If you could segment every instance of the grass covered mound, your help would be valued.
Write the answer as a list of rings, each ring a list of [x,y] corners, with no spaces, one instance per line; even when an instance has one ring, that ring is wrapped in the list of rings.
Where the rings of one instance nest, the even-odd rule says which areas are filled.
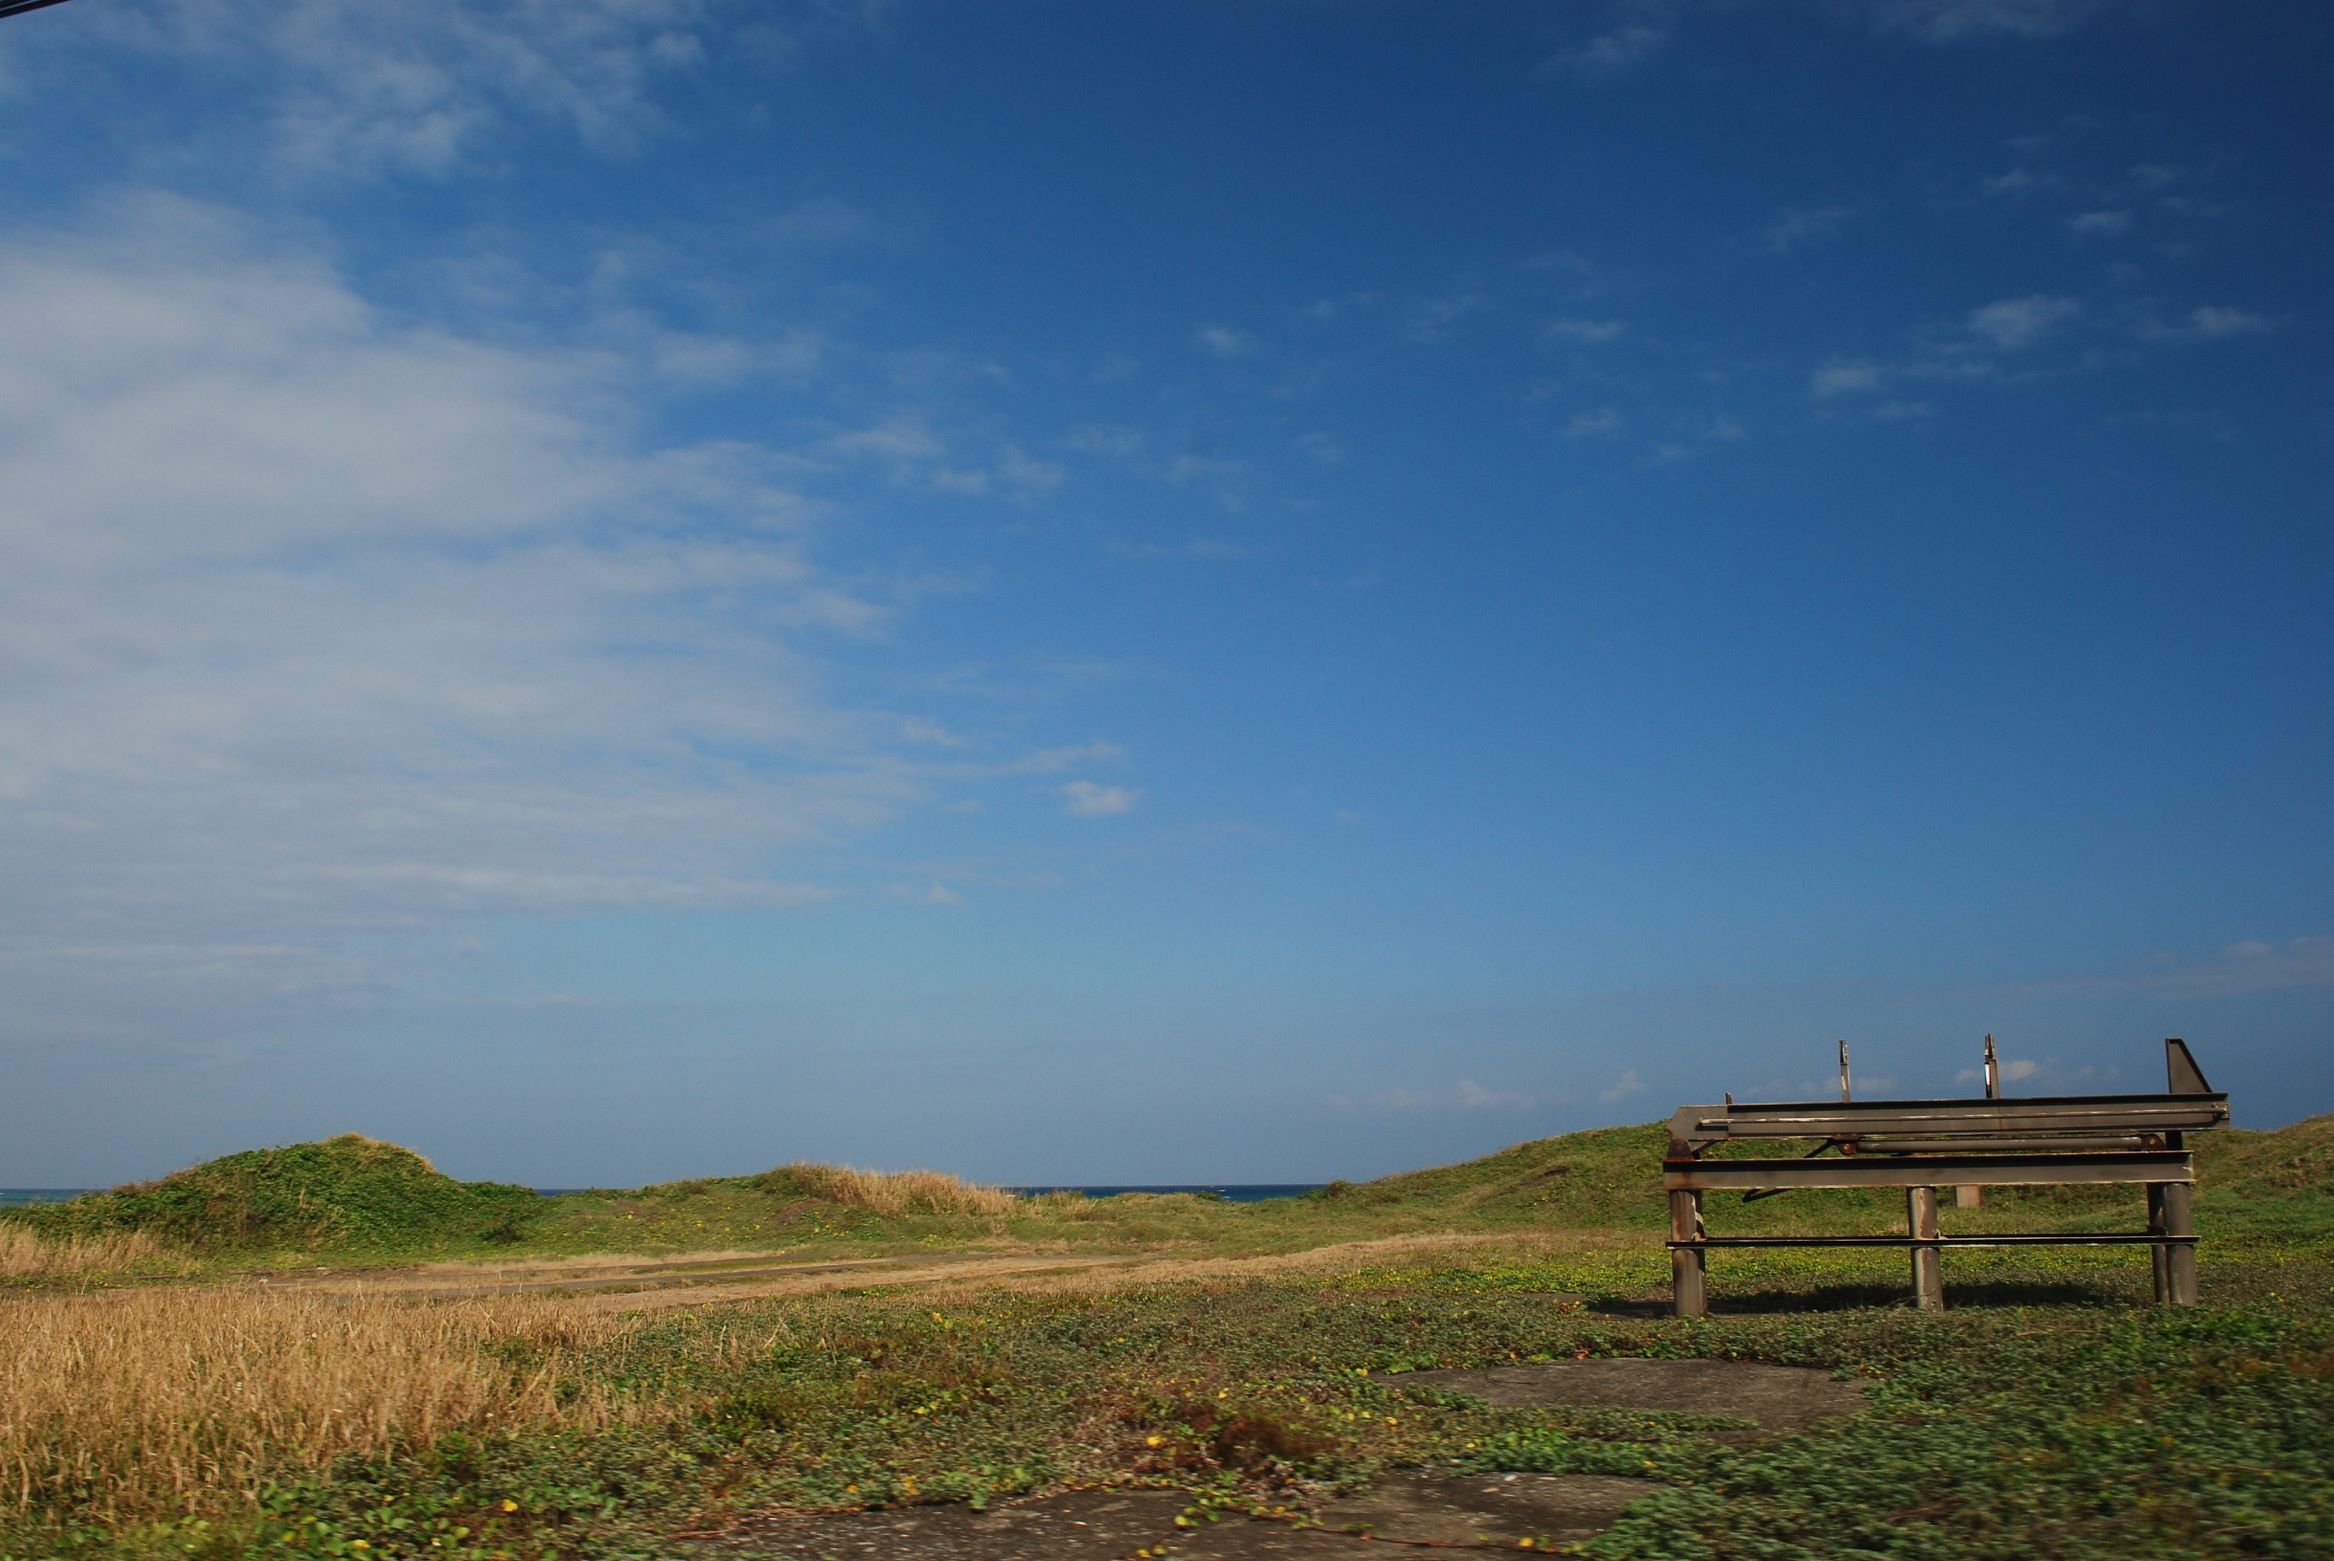
[[[519,1240],[543,1211],[547,1201],[528,1187],[450,1179],[410,1149],[347,1133],[329,1140],[231,1154],[148,1183],[136,1184],[25,1212],[58,1235],[136,1231],[203,1252],[289,1250],[399,1250]]]

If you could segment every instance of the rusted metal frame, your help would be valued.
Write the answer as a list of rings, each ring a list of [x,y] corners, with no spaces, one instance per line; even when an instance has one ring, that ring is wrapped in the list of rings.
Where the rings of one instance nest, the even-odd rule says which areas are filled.
[[[2189,1184],[2194,1182],[2193,1155],[2182,1150],[2014,1155],[1957,1154],[1914,1157],[1827,1158],[1822,1160],[1726,1159],[1669,1159],[1664,1166],[1664,1191],[1747,1191],[1769,1189],[1938,1186],[1965,1183],[1985,1185],[2116,1184]]]
[[[1882,1101],[1685,1107],[1672,1118],[1671,1138],[1687,1145],[1750,1138],[1806,1138],[1851,1139],[1963,1133],[2006,1136],[2056,1133],[2159,1134],[2221,1126],[2230,1118],[2225,1094],[2103,1097],[2042,1097],[2013,1101]]]
[[[2114,1149],[2143,1150],[2165,1148],[2167,1134],[2070,1134],[2046,1137],[2007,1137],[1991,1133],[1974,1132],[1922,1139],[1868,1138],[1847,1141],[1856,1154],[1902,1155],[1964,1152],[2037,1153],[2060,1151],[2092,1151]],[[1834,1147],[1836,1142],[1827,1140],[1826,1147]]]
[[[2193,1214],[2193,1177],[2187,1181],[2167,1181],[2151,1185],[2151,1225],[2172,1241],[2160,1249],[2160,1302],[2174,1306],[2193,1306],[2199,1302]],[[2184,1141],[2175,1137],[2174,1147],[2184,1147]]]
[[[1673,1313],[1680,1318],[1702,1317],[1706,1312],[1706,1266],[1702,1247],[1706,1237],[1703,1221],[1701,1193],[1693,1191],[1673,1191],[1669,1195],[1673,1281]]]
[[[1934,1185],[1917,1185],[1906,1188],[1911,1275],[1916,1307],[1922,1310],[1942,1310],[1944,1297],[1940,1249],[1942,1237],[1939,1221],[1937,1190]]]

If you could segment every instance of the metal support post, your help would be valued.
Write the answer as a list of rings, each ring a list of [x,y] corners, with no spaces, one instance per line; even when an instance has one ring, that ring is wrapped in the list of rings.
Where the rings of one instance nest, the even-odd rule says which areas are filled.
[[[1932,1187],[1913,1187],[1907,1189],[1909,1233],[1915,1244],[1910,1250],[1915,1305],[1922,1310],[1939,1310],[1944,1306],[1940,1249],[1932,1244],[1941,1237],[1936,1189]]]
[[[1986,1099],[2000,1099],[2000,1078],[1994,1038],[1989,1032],[1983,1039],[1983,1074]],[[1983,1206],[1983,1190],[1979,1185],[1963,1184],[1955,1188],[1955,1207],[1962,1209],[1977,1208]]]
[[[2193,1187],[2187,1183],[2164,1183],[2160,1188],[2163,1228],[2162,1234],[2168,1237],[2185,1238],[2162,1248],[2166,1273],[2166,1303],[2175,1306],[2192,1306],[2198,1304],[2198,1287],[2192,1206]]]
[[[1681,1318],[1706,1316],[1705,1253],[1699,1248],[1672,1247],[1674,1315]],[[1704,1234],[1701,1193],[1694,1191],[1674,1191],[1669,1194],[1672,1239],[1678,1241],[1700,1241]]]
[[[2158,1305],[2170,1305],[2170,1273],[2167,1247],[2158,1244],[2151,1247],[2153,1298]],[[2151,1183],[2146,1185],[2147,1232],[2153,1236],[2162,1236],[2166,1230],[2163,1198],[2164,1184]]]

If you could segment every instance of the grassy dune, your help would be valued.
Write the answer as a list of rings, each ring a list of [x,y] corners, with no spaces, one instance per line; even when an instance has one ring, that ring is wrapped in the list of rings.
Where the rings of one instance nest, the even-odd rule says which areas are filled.
[[[217,1269],[297,1262],[380,1263],[428,1259],[731,1250],[816,1255],[945,1248],[1264,1253],[1416,1232],[1546,1228],[1656,1234],[1667,1220],[1659,1183],[1663,1128],[1651,1123],[1531,1141],[1470,1162],[1329,1188],[1307,1197],[1238,1205],[1196,1195],[1019,1196],[931,1171],[884,1173],[801,1163],[754,1175],[543,1197],[523,1187],[453,1181],[412,1151],[357,1136],[228,1156],[156,1181],[57,1204],[0,1212],[0,1241],[37,1233],[58,1253],[57,1271],[139,1267],[124,1239],[153,1243],[145,1267],[171,1254]],[[2200,1219],[2221,1236],[2286,1234],[2306,1239],[2334,1229],[2334,1116],[2275,1131],[2199,1134]],[[1711,1229],[1729,1233],[1887,1231],[1902,1223],[1901,1193],[1831,1189],[1751,1202],[1729,1194],[1710,1198]],[[1980,1211],[1947,1210],[1947,1231],[2138,1227],[2136,1188],[1993,1189]],[[0,1281],[33,1268],[0,1246]]]

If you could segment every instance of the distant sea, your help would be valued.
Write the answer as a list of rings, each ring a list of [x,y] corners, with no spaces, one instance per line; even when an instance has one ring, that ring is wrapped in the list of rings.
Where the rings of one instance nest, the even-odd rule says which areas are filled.
[[[1156,1185],[1016,1186],[1005,1190],[1026,1195],[1067,1191],[1098,1198],[1127,1193],[1186,1193],[1212,1195],[1234,1203],[1253,1203],[1279,1198],[1300,1196],[1318,1189],[1322,1184],[1180,1184]],[[64,1201],[96,1189],[46,1188],[0,1188],[0,1207]],[[551,1197],[578,1189],[542,1188],[536,1190]]]

